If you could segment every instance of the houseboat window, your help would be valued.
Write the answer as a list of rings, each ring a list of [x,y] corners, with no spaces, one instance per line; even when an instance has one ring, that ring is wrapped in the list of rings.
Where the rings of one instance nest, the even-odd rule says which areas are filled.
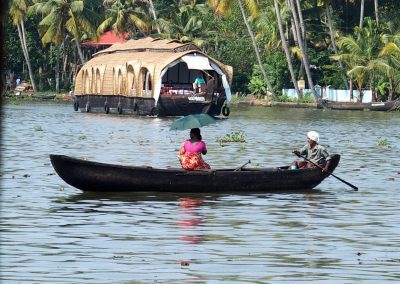
[[[85,90],[86,86],[85,79],[86,75],[85,77],[85,71],[82,71],[82,79],[81,77],[82,82],[81,87],[82,87],[81,92],[82,90],[82,94],[85,94]]]
[[[150,72],[145,68],[142,68],[140,74],[140,79],[142,83],[142,96],[151,97],[152,91],[152,85]]]
[[[151,96],[151,91],[152,87],[150,86],[152,86],[151,81],[151,77],[149,72],[147,72],[146,75],[145,79],[144,86],[143,90],[145,91],[144,94],[144,96]]]
[[[100,94],[101,90],[101,81],[100,72],[98,68],[96,71],[96,82],[95,86],[96,88],[95,92],[98,94]]]
[[[135,96],[136,94],[134,86],[134,71],[132,66],[130,65],[128,66],[127,79],[127,83],[128,91],[129,95]]]
[[[121,70],[118,71],[118,75],[117,86],[118,94],[121,94],[123,92],[123,88],[122,84],[123,82],[122,78],[122,74]]]
[[[116,74],[116,71],[114,67],[113,69],[113,75],[112,79],[113,85],[112,84],[113,88],[113,94],[114,96],[117,92],[116,79],[115,81],[116,76],[115,72]]]
[[[90,85],[91,81],[89,76],[89,72],[87,69],[85,72],[85,81],[84,79],[85,85],[85,94],[90,94],[91,88],[91,83]]]

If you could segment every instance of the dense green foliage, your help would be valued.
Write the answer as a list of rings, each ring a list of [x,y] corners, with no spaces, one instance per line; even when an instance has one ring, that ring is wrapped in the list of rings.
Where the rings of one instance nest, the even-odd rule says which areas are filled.
[[[27,81],[31,81],[15,21],[21,10],[26,35],[25,39],[35,82],[39,90],[68,90],[72,87],[73,79],[83,62],[89,59],[94,50],[76,44],[99,36],[102,32],[111,29],[119,33],[128,33],[130,38],[138,38],[146,36],[156,36],[193,42],[212,57],[234,68],[234,77],[232,88],[234,92],[249,92],[259,95],[269,94],[262,68],[264,69],[275,93],[281,96],[281,89],[294,87],[283,48],[273,2],[278,1],[284,30],[296,79],[307,78],[302,62],[303,56],[296,41],[290,7],[283,1],[272,0],[242,1],[245,14],[244,19],[237,0],[206,1],[184,0],[177,1],[153,0],[154,12],[149,1],[137,0],[59,0],[10,0],[8,5],[19,8],[9,10],[5,18],[4,58],[6,75],[14,81],[17,77]],[[361,0],[300,0],[304,22],[306,43],[312,80],[315,85],[344,89],[350,81],[359,90],[372,89],[376,100],[393,99],[400,95],[400,17],[400,0],[380,0],[376,19],[374,0],[365,0],[363,26],[360,27]],[[261,56],[262,66],[258,63],[249,27],[254,35],[256,44]],[[326,11],[331,11],[331,26]],[[329,27],[333,31],[334,42],[332,42]],[[338,53],[333,50],[337,45]],[[213,6],[218,2],[221,6]]]

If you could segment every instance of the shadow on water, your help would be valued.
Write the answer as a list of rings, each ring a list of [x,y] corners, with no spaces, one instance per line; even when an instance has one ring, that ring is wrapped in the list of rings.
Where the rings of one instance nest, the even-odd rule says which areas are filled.
[[[296,195],[302,198],[306,195],[315,196],[322,196],[331,195],[332,193],[327,192],[317,189],[305,189],[303,190],[282,190],[271,192],[255,192],[250,193],[243,191],[235,192],[234,194],[226,193],[185,193],[163,192],[96,192],[88,191],[64,197],[61,197],[55,200],[56,203],[72,203],[90,201],[96,200],[107,201],[132,202],[142,202],[146,201],[165,202],[172,202],[177,201],[183,198],[200,199],[204,200],[217,201],[226,197],[233,198],[240,200],[244,198],[279,198],[279,196],[292,195]]]

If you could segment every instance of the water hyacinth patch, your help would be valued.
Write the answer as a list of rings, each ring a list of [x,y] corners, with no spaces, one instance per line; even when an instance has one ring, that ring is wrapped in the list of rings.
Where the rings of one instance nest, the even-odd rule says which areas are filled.
[[[222,146],[225,144],[223,143],[232,143],[230,142],[242,143],[246,142],[245,139],[245,135],[243,131],[239,130],[240,131],[232,131],[231,133],[227,134],[223,137],[221,137],[217,138],[217,142]]]
[[[391,147],[390,142],[386,139],[382,139],[378,140],[377,146],[380,147],[392,148]]]

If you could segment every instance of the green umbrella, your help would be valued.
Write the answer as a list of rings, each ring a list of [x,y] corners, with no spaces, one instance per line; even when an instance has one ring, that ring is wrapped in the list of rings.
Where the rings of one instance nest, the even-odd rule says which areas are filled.
[[[183,130],[195,128],[199,128],[207,125],[215,123],[216,121],[214,118],[207,114],[191,114],[178,119],[173,122],[170,128],[170,130]]]

